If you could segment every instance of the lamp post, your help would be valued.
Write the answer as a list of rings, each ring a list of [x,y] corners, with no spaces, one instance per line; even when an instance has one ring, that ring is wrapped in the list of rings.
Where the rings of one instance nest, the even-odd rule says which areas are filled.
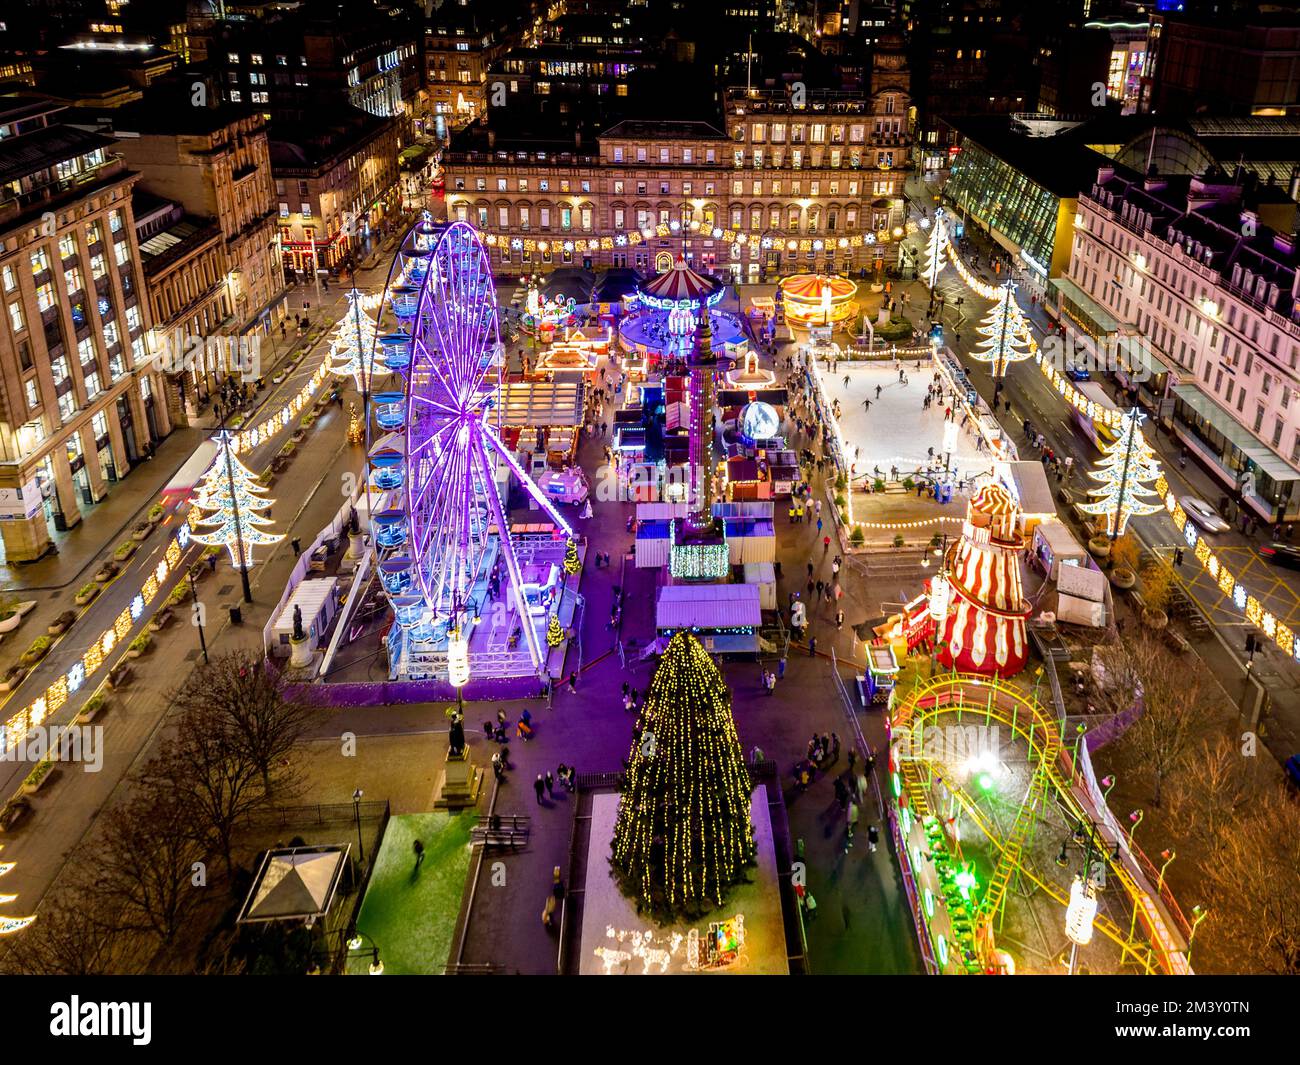
[[[1186,954],[1186,960],[1190,969],[1192,952],[1196,931],[1200,924],[1208,915],[1208,911],[1199,905],[1193,906],[1192,915],[1193,918],[1190,929]]]
[[[1113,774],[1102,778],[1100,782],[1103,788],[1103,801],[1106,801],[1110,792],[1113,788],[1116,782],[1116,778]]]
[[[194,612],[199,636],[200,647],[203,655],[205,666],[210,661],[207,649],[203,621],[203,613],[201,609]],[[199,603],[194,575],[191,567],[187,572],[192,597],[197,607]]]
[[[369,975],[375,976],[384,974],[384,967],[379,953],[379,949],[373,938],[354,927],[346,940],[346,944],[349,954],[354,952],[371,953],[372,961],[368,969]],[[363,947],[366,940],[370,941],[371,946],[367,948]]]
[[[1129,815],[1130,826],[1126,835],[1129,848],[1131,850],[1133,842],[1133,837],[1136,830],[1144,818],[1144,810],[1133,810]]]
[[[358,843],[358,852],[360,861],[364,866],[364,849],[363,845],[360,812],[360,806],[364,793],[361,788],[356,788],[353,793],[354,812]]]
[[[1163,894],[1165,872],[1168,867],[1176,857],[1176,851],[1171,848],[1161,852],[1161,857],[1163,861],[1158,877],[1157,894]]]

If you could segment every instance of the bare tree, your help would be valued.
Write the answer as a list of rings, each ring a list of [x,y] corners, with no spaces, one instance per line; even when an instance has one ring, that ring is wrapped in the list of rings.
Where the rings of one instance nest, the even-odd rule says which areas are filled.
[[[0,971],[10,975],[77,976],[141,974],[145,971],[152,953],[152,945],[137,935],[118,928],[112,914],[110,901],[85,885],[71,883],[55,889],[39,906],[37,920],[6,944],[11,950],[0,959]]]
[[[194,815],[192,826],[193,838],[202,845],[214,844],[222,855],[227,876],[233,873],[233,841],[236,831],[265,799],[261,768],[249,753],[244,739],[226,715],[215,709],[196,705],[184,710],[177,721],[176,731],[146,768],[144,776],[156,787],[170,787],[186,794]]]
[[[103,819],[99,845],[95,849],[96,889],[115,901],[116,920],[122,929],[155,935],[164,945],[169,945],[204,898],[204,883],[195,884],[196,867],[206,866],[207,849],[192,830],[198,815],[190,791],[170,786],[172,782],[149,777],[133,782],[132,797],[111,808]]]
[[[1168,789],[1168,803],[1171,823],[1178,835],[1203,842],[1212,855],[1221,847],[1225,836],[1234,830],[1239,819],[1264,789],[1265,783],[1259,757],[1243,754],[1240,744],[1231,737],[1221,734],[1203,741],[1192,754],[1191,762],[1196,768],[1196,773],[1172,780]]]
[[[1225,698],[1198,658],[1177,658],[1153,638],[1144,634],[1126,641],[1105,655],[1112,682],[1106,685],[1103,697],[1112,711],[1127,711],[1139,695],[1143,710],[1121,741],[1139,766],[1151,774],[1152,782],[1152,804],[1161,806],[1164,783],[1188,762],[1198,740],[1226,705]]]
[[[1222,844],[1213,861],[1204,864],[1200,874],[1213,893],[1211,912],[1207,920],[1223,957],[1232,957],[1235,970],[1256,974],[1300,975],[1300,833],[1300,805],[1275,786],[1253,805],[1249,814],[1222,836]]]
[[[302,694],[301,687],[292,688],[256,654],[246,651],[236,651],[214,658],[211,663],[195,670],[174,696],[174,706],[183,711],[197,711],[218,715],[228,723],[230,739],[258,769],[264,791],[269,795],[292,793],[295,783],[289,768],[289,754],[319,711],[316,701]]]

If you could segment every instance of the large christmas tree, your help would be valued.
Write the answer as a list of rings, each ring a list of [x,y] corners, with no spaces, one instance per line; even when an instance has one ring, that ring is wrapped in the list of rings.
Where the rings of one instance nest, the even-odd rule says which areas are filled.
[[[638,908],[662,919],[703,914],[722,904],[727,888],[745,879],[745,868],[753,861],[755,849],[750,812],[751,785],[731,711],[730,692],[714,662],[695,637],[681,632],[673,637],[657,669],[641,713],[614,834],[611,865],[623,891],[637,898]]]
[[[264,532],[264,528],[273,522],[261,512],[269,509],[275,501],[265,495],[265,489],[257,483],[252,472],[240,463],[231,450],[232,438],[224,429],[214,437],[219,447],[213,463],[199,485],[190,518],[193,539],[202,545],[228,547],[234,566],[240,568],[239,547],[242,543],[245,566],[252,563],[252,546],[278,543],[284,536]]]
[[[1122,415],[1121,426],[1116,440],[1104,446],[1104,455],[1089,475],[1102,484],[1087,491],[1096,499],[1079,506],[1084,512],[1107,516],[1106,530],[1113,540],[1124,532],[1130,516],[1151,514],[1161,509],[1157,494],[1144,483],[1157,479],[1161,473],[1157,457],[1145,440],[1140,428],[1144,415],[1137,407]]]
[[[1028,323],[1014,296],[1015,284],[1009,281],[1000,287],[993,306],[977,328],[982,339],[970,353],[976,360],[992,364],[994,378],[1001,378],[1009,363],[1028,359],[1031,354],[1028,341],[1029,331]]]

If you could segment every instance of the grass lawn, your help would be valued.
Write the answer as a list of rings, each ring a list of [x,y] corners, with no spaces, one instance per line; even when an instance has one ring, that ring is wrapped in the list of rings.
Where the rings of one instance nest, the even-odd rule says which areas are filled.
[[[389,821],[358,919],[358,930],[366,936],[363,947],[378,946],[386,975],[441,975],[451,952],[453,935],[470,861],[470,830],[477,820],[477,812],[469,811],[454,815],[442,812],[393,816]],[[365,974],[371,961],[370,954],[357,953],[349,960],[348,974]],[[425,858],[417,873],[412,843],[417,838],[423,843]]]

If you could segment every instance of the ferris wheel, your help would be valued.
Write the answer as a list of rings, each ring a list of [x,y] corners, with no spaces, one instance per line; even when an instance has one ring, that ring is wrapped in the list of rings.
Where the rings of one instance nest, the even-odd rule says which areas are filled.
[[[398,325],[393,332],[377,334],[373,365],[401,379],[403,388],[373,392],[374,421],[387,433],[370,451],[370,485],[386,501],[372,518],[380,579],[393,607],[401,652],[444,647],[465,632],[469,616],[481,616],[490,576],[500,563],[510,584],[505,590],[535,671],[545,666],[545,650],[525,594],[522,569],[509,533],[509,521],[498,487],[498,463],[504,464],[532,494],[566,537],[573,531],[512,457],[498,433],[497,391],[504,352],[499,333],[499,312],[488,256],[477,231],[464,221],[436,225],[426,217],[407,232],[394,263],[384,302]]]

